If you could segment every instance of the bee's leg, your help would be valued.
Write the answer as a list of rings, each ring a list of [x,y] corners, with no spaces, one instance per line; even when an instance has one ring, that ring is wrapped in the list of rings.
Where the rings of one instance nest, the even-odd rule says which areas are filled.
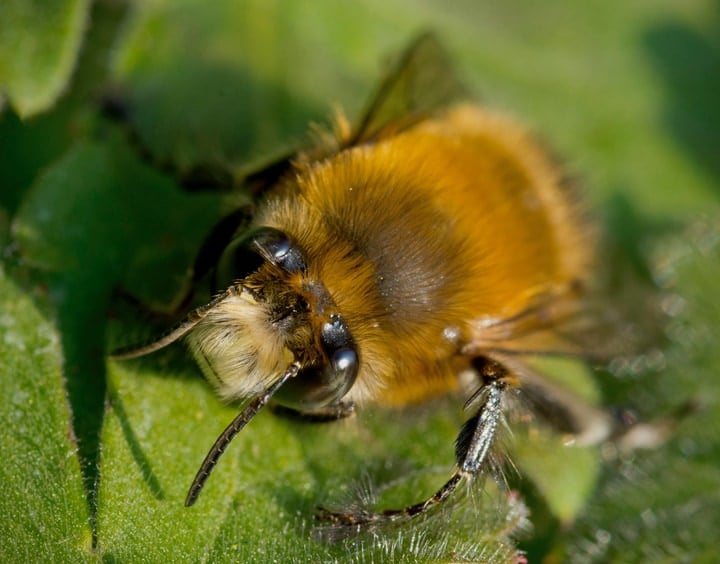
[[[347,418],[354,415],[356,410],[355,404],[351,402],[340,402],[337,404],[333,405],[311,410],[297,410],[279,405],[272,405],[271,408],[274,413],[287,417],[300,419],[306,422],[317,423],[322,423],[335,421]]]
[[[514,385],[514,380],[500,363],[484,359],[481,366],[476,367],[483,381],[483,385],[468,403],[482,402],[476,414],[463,425],[456,442],[456,455],[457,465],[449,480],[430,497],[423,501],[400,509],[391,509],[373,512],[357,508],[336,511],[321,507],[318,519],[343,527],[351,527],[360,530],[364,527],[385,522],[414,518],[445,502],[463,481],[471,482],[487,468],[491,462],[491,452],[503,414],[503,399],[506,389]]]

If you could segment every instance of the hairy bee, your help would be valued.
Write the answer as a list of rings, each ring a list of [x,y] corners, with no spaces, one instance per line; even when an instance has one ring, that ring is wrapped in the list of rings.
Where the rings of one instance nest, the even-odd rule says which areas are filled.
[[[433,37],[423,36],[410,47],[371,103],[368,112],[354,129],[338,118],[334,136],[310,150],[279,161],[245,180],[259,203],[248,225],[246,209],[222,221],[209,239],[209,256],[198,261],[228,283],[212,301],[192,311],[175,329],[148,345],[116,352],[113,358],[130,358],[153,352],[183,337],[208,380],[225,400],[245,399],[249,402],[211,448],[187,495],[186,506],[194,504],[210,472],[233,437],[270,401],[305,415],[340,418],[369,402],[402,405],[459,389],[459,374],[471,374],[477,388],[466,404],[476,410],[458,434],[455,471],[433,496],[408,507],[377,512],[323,512],[323,518],[340,525],[356,525],[417,515],[444,501],[463,480],[472,480],[490,466],[490,455],[509,391],[520,390],[563,431],[575,434],[579,443],[604,440],[614,432],[615,420],[545,379],[524,361],[530,355],[587,353],[572,335],[573,320],[583,317],[583,303],[594,261],[594,232],[555,160],[525,129],[512,120],[474,104],[454,101],[452,80],[422,73],[426,59],[444,57]]]

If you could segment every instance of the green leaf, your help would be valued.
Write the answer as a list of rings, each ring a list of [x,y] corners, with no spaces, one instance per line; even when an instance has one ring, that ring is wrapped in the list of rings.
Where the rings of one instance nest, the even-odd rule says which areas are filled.
[[[89,16],[90,0],[66,0],[49,3],[36,0],[6,0],[0,13],[0,90],[6,94],[16,112],[25,119],[50,108],[66,88],[71,78],[82,42]]]
[[[25,263],[44,272],[57,310],[57,323],[62,335],[65,383],[73,416],[73,430],[78,438],[79,452],[83,463],[83,477],[93,517],[96,509],[96,489],[99,473],[100,434],[106,397],[104,351],[106,315],[109,299],[117,287],[124,286],[142,297],[153,296],[153,292],[176,292],[186,278],[187,265],[212,217],[218,213],[218,198],[206,195],[192,198],[193,207],[178,205],[188,200],[169,180],[139,163],[130,149],[123,144],[84,142],[73,147],[41,176],[25,197],[14,219],[13,233]],[[133,242],[155,241],[168,249],[154,266],[164,272],[162,282],[153,286],[143,278],[133,278],[130,272],[146,271],[143,254],[131,252]],[[155,215],[164,204],[186,210],[171,217]],[[145,204],[154,202],[155,208],[148,208]]]
[[[19,485],[1,502],[0,521],[18,540],[13,546],[0,539],[3,560],[111,560],[507,561],[516,558],[514,535],[524,522],[526,500],[534,530],[520,539],[529,559],[663,561],[711,559],[715,552],[720,483],[716,329],[720,323],[715,285],[718,277],[718,137],[717,16],[714,4],[704,1],[580,5],[569,2],[444,3],[403,0],[298,3],[155,1],[105,13],[101,43],[81,65],[82,87],[73,84],[73,106],[49,111],[46,123],[24,123],[7,111],[1,129],[0,241],[5,272],[0,295],[0,374],[3,453],[10,452],[2,483]],[[456,57],[461,74],[489,106],[508,110],[535,126],[567,160],[570,172],[582,172],[588,200],[601,215],[620,218],[610,227],[636,265],[649,260],[671,320],[667,349],[615,366],[617,374],[594,374],[603,402],[636,409],[644,421],[663,419],[689,400],[699,399],[706,407],[680,421],[668,443],[650,451],[618,455],[612,449],[566,450],[553,438],[515,431],[518,446],[512,458],[523,474],[507,478],[521,493],[506,494],[489,485],[430,522],[405,524],[373,536],[329,544],[312,540],[314,506],[371,497],[383,505],[415,502],[445,480],[453,461],[453,441],[464,415],[456,398],[405,411],[368,409],[352,420],[319,427],[262,413],[229,447],[194,508],[181,505],[187,488],[210,443],[238,411],[217,401],[180,345],[138,362],[106,362],[107,349],[160,333],[168,323],[135,311],[114,293],[120,287],[154,306],[172,301],[187,280],[187,269],[205,232],[222,213],[236,206],[242,195],[182,194],[170,176],[148,168],[120,130],[96,119],[97,110],[87,93],[104,92],[108,72],[145,146],[187,167],[208,160],[246,168],[303,141],[308,121],[323,121],[337,102],[356,116],[383,71],[382,58],[402,48],[419,30],[433,28]],[[0,61],[4,64],[7,38],[24,36],[19,2],[3,11]],[[564,381],[593,394],[588,375],[557,367]],[[35,84],[37,63],[14,68],[24,83]],[[46,31],[58,55],[67,46],[54,29]],[[37,334],[54,334],[60,345],[38,344]],[[32,399],[18,411],[12,398]],[[53,315],[48,323],[33,304]],[[614,214],[619,205],[634,213]]]
[[[89,557],[91,545],[91,531],[88,508],[83,490],[77,448],[73,440],[70,415],[61,370],[62,360],[57,333],[52,325],[38,310],[30,296],[18,288],[0,264],[0,391],[4,404],[0,412],[0,444],[5,460],[0,469],[0,480],[5,486],[0,500],[0,511],[3,533],[0,543],[0,559],[9,562],[40,560],[84,561]]]
[[[463,507],[423,524],[407,524],[398,530],[378,531],[374,537],[355,539],[333,545],[311,539],[316,505],[336,502],[357,495],[347,488],[361,487],[369,468],[376,488],[393,481],[395,499],[406,499],[420,491],[432,492],[448,475],[452,460],[452,442],[459,420],[447,416],[447,409],[401,415],[382,410],[333,425],[310,424],[262,413],[235,439],[210,478],[197,504],[187,509],[183,504],[187,489],[211,443],[238,411],[221,405],[191,367],[184,373],[162,371],[163,359],[112,363],[110,373],[110,408],[103,433],[103,475],[98,508],[98,550],[116,561],[179,559],[224,561],[279,560],[323,561],[334,558],[344,560],[385,559],[394,553],[409,561],[445,561],[454,554],[473,560],[488,558],[502,563],[515,554],[511,543],[503,542],[506,530],[519,527],[524,519],[523,507],[489,492],[483,496],[485,510]],[[442,449],[447,462],[431,472],[408,473],[407,461],[413,457],[421,460]],[[436,430],[434,441],[418,441],[432,429]],[[517,511],[514,524],[508,511]],[[401,444],[420,446],[414,449],[402,448]]]
[[[657,248],[658,264],[657,275],[668,287],[667,305],[676,314],[669,327],[672,343],[660,359],[651,359],[662,371],[646,373],[626,365],[621,372],[626,382],[624,396],[651,412],[668,414],[687,401],[697,404],[697,410],[680,421],[669,442],[658,449],[621,455],[606,471],[599,490],[587,506],[585,514],[571,535],[572,541],[568,548],[568,558],[572,560],[610,561],[614,560],[672,562],[679,559],[696,562],[712,562],[716,556],[712,532],[720,515],[720,507],[717,434],[720,430],[720,385],[714,376],[720,360],[716,345],[720,315],[716,289],[720,267],[720,222],[717,218],[694,221],[684,232],[665,239]]]

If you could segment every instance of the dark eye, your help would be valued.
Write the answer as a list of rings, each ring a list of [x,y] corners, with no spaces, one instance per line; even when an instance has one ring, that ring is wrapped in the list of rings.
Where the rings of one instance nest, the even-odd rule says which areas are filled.
[[[256,270],[266,261],[273,263],[287,272],[293,273],[305,270],[305,263],[302,253],[282,231],[268,227],[261,227],[235,238],[227,247],[223,253],[218,264],[216,276],[215,287],[219,289],[225,288],[236,280],[243,279]]]
[[[299,410],[323,407],[337,404],[353,386],[359,370],[359,359],[356,345],[344,320],[338,315],[332,315],[329,322],[325,323],[321,330],[320,340],[327,360],[324,365],[303,368],[296,377],[286,383],[275,397],[282,404]]]
[[[253,238],[253,242],[263,256],[269,261],[290,273],[296,273],[306,270],[306,265],[303,255],[299,248],[294,244],[286,234],[279,230],[265,226],[256,232]]]
[[[354,348],[354,341],[346,324],[339,314],[332,314],[329,321],[322,326],[321,333],[321,341],[322,345],[329,357],[335,351]]]

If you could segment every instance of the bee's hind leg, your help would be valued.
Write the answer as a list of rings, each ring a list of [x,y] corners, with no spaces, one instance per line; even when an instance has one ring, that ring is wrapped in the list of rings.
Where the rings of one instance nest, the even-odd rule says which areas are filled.
[[[468,405],[480,402],[477,413],[464,424],[456,441],[456,467],[448,481],[426,500],[400,509],[389,509],[375,512],[355,507],[345,510],[333,510],[321,507],[317,519],[341,527],[347,527],[359,531],[368,526],[414,518],[423,514],[446,501],[462,482],[471,482],[492,464],[492,450],[498,430],[503,418],[503,397],[508,387],[514,386],[514,380],[501,364],[483,358],[476,368],[483,382],[482,387],[468,400]]]

